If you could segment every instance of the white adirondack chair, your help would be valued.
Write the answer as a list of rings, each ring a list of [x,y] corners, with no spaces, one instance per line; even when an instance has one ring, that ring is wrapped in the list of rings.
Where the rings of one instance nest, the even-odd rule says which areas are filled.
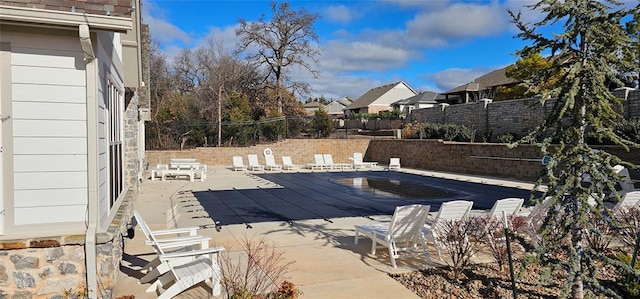
[[[162,230],[151,230],[138,211],[134,211],[134,217],[140,229],[146,238],[145,243],[156,248],[164,250],[172,253],[184,251],[190,251],[198,249],[205,249],[209,247],[209,242],[212,238],[198,235],[197,234],[199,227],[191,227]],[[142,267],[142,271],[147,274],[140,279],[140,283],[148,283],[155,279],[169,270],[165,267],[161,267],[160,259],[157,257]],[[186,262],[194,258],[187,258]],[[155,253],[159,254],[158,249]]]
[[[156,291],[160,293],[158,299],[165,299],[172,298],[186,290],[202,282],[210,281],[211,285],[211,296],[219,296],[221,293],[221,288],[222,272],[219,263],[219,254],[226,249],[223,247],[216,247],[199,250],[187,251],[172,253],[164,253],[161,246],[156,249],[161,252],[158,255],[161,263],[159,267],[169,269],[151,285],[147,291]]]

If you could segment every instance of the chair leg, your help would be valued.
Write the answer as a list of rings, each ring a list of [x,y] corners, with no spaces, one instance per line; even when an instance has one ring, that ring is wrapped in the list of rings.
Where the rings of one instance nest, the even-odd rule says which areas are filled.
[[[357,246],[359,239],[359,233],[356,229],[354,240],[354,244],[356,244]]]
[[[371,254],[374,255],[375,255],[376,251],[376,244],[375,235],[373,239],[372,237],[372,243]]]
[[[390,243],[388,247],[389,254],[390,256],[391,264],[393,268],[397,268],[396,262],[395,257],[396,259],[397,254],[394,243]]]

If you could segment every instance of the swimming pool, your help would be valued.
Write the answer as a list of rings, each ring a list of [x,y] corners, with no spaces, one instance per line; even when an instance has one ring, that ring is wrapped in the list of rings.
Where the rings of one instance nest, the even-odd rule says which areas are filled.
[[[211,217],[222,225],[276,221],[285,221],[291,223],[297,220],[314,219],[323,219],[330,222],[332,218],[351,217],[368,217],[374,215],[392,215],[396,206],[411,204],[431,205],[431,211],[436,211],[442,202],[459,199],[474,201],[473,209],[490,209],[496,200],[507,197],[518,197],[529,198],[530,190],[483,184],[417,175],[399,172],[379,171],[350,171],[345,172],[279,173],[254,174],[260,179],[272,182],[275,188],[263,188],[224,190],[214,190],[193,192],[197,199]]]

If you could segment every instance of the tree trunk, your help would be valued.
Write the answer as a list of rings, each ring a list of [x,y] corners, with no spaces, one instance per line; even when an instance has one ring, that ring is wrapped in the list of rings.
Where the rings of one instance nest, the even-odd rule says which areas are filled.
[[[222,86],[219,82],[218,91],[218,97],[217,126],[217,147],[221,147],[222,142],[221,133],[221,112],[222,98],[221,100],[222,94]]]

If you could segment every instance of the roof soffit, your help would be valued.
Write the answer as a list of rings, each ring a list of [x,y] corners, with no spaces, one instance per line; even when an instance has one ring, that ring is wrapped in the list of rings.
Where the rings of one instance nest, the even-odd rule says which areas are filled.
[[[69,12],[29,8],[0,5],[0,23],[24,24],[34,26],[43,26],[66,27],[77,29],[79,25],[84,24],[88,25],[92,29],[96,29],[119,32],[125,32],[132,29],[132,20],[128,18],[107,16]]]

